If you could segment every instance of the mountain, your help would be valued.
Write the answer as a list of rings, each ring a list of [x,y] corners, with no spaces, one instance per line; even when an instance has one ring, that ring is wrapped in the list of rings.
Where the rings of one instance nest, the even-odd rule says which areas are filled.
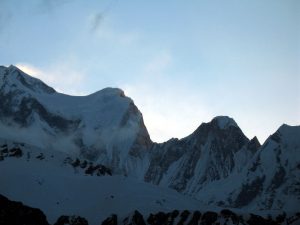
[[[0,193],[13,201],[21,201],[28,206],[41,209],[52,224],[62,215],[84,216],[94,225],[105,219],[113,221],[109,216],[114,213],[123,219],[127,217],[130,222],[133,218],[127,216],[136,209],[144,216],[160,211],[165,213],[175,210],[187,210],[193,212],[199,209],[202,213],[209,210],[219,212],[224,208],[236,208],[239,214],[251,213],[266,214],[296,213],[300,204],[300,126],[283,125],[261,145],[256,137],[248,139],[233,119],[227,116],[219,116],[206,123],[202,123],[193,133],[182,139],[173,138],[163,143],[154,143],[150,138],[141,113],[130,98],[125,96],[122,90],[115,88],[107,88],[87,96],[71,96],[59,93],[41,81],[28,75],[14,66],[5,67],[1,66],[0,74]]]
[[[223,116],[214,118],[211,122],[200,125],[198,129],[189,136],[180,140],[174,139],[162,144],[154,144],[150,166],[145,175],[145,181],[162,186],[167,186],[185,194],[191,195],[205,203],[222,207],[245,208],[249,210],[283,210],[294,211],[300,204],[300,126],[293,126],[283,125],[260,146],[256,136],[250,141],[241,131],[233,119]]]
[[[300,139],[300,126],[294,126],[282,125],[275,133],[268,138],[261,148],[253,158],[247,169],[243,174],[244,179],[241,188],[231,194],[230,198],[234,200],[234,205],[237,207],[242,207],[248,205],[252,205],[252,207],[258,207],[262,209],[295,209],[299,206],[300,196]]]
[[[243,165],[248,163],[260,146],[257,137],[250,141],[243,133],[232,118],[224,116],[214,118],[211,122],[201,124],[192,134],[187,137],[180,140],[173,139],[163,144],[156,145],[151,149],[152,153],[151,163],[145,177],[145,181],[164,186],[166,185],[180,192],[191,194],[197,193],[207,184],[213,181],[227,178],[231,173],[240,171]]]
[[[27,143],[40,148],[67,152],[77,156],[100,162],[109,166],[116,172],[131,174],[137,176],[140,174],[133,174],[138,171],[144,171],[144,165],[140,159],[145,157],[147,150],[152,143],[143,121],[142,115],[134,104],[132,100],[124,95],[122,90],[114,88],[107,88],[93,94],[86,96],[70,96],[58,93],[52,88],[48,86],[41,81],[26,74],[13,65],[9,67],[0,67],[0,110],[0,137],[10,140]],[[141,169],[136,170],[137,166]]]
[[[221,207],[242,208],[247,211],[260,210],[279,210],[293,211],[297,210],[300,202],[300,172],[299,174],[300,162],[299,154],[300,148],[300,126],[294,126],[282,125],[275,133],[268,138],[265,142],[255,153],[248,163],[244,165],[240,172],[236,171],[232,173],[225,179],[216,180],[203,187],[195,196],[206,204],[217,205]]]

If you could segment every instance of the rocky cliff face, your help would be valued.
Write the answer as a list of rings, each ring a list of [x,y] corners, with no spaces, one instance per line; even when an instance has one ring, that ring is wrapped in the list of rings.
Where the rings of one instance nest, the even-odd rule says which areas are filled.
[[[299,139],[300,135],[300,126],[294,126],[282,125],[274,134],[269,137],[251,161],[247,168],[241,175],[242,184],[239,189],[233,192],[230,199],[233,201],[235,207],[243,207],[252,205],[253,208],[258,207],[262,209],[282,209],[284,208],[295,209],[299,206],[300,194],[300,143]]]
[[[268,138],[264,144],[260,147],[249,161],[240,171],[234,172],[225,179],[211,182],[201,189],[196,195],[199,199],[203,199],[206,203],[216,205],[223,207],[228,207],[243,208],[249,210],[264,210],[268,209],[277,210],[288,210],[293,211],[297,209],[299,205],[300,182],[299,164],[300,160],[299,156],[300,148],[300,126],[293,126],[283,125],[272,135]]]
[[[241,170],[242,165],[247,164],[260,145],[256,138],[250,141],[239,128],[233,119],[224,116],[214,118],[211,122],[201,124],[193,134],[181,140],[174,139],[162,144],[155,145],[152,150],[151,164],[145,176],[145,181],[160,185],[166,185],[179,191],[190,194],[197,193],[207,184],[213,181],[227,178],[232,172]]]

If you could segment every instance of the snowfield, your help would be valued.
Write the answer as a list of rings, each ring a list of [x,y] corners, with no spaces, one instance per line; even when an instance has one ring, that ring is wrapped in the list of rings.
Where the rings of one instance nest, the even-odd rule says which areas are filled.
[[[23,152],[23,156],[19,158],[13,157],[6,157],[0,164],[0,178],[1,182],[0,189],[0,193],[12,200],[20,201],[29,206],[41,209],[46,215],[50,223],[54,223],[60,215],[79,215],[85,217],[93,225],[97,225],[113,213],[118,214],[119,218],[125,217],[135,210],[139,210],[142,213],[149,214],[150,212],[169,211],[176,209],[195,209],[207,209],[200,202],[190,197],[182,195],[174,190],[160,187],[139,181],[133,178],[118,175],[110,176],[94,176],[88,175],[66,163],[63,163],[68,156],[64,153],[52,151],[49,152],[25,145],[20,147]],[[14,144],[9,144],[10,147],[21,146]],[[43,153],[43,159],[36,158]],[[0,145],[4,145],[3,141]]]

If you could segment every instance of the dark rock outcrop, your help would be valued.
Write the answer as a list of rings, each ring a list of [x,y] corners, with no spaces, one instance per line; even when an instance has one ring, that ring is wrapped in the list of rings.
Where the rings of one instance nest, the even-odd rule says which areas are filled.
[[[136,209],[131,217],[128,217],[123,220],[123,224],[126,225],[146,225],[143,215],[138,211]]]
[[[88,221],[84,218],[79,216],[66,216],[64,215],[59,217],[54,225],[88,225]]]
[[[48,223],[45,215],[41,210],[24,205],[20,202],[12,201],[8,199],[2,195],[0,195],[0,225],[49,225],[49,223]]]
[[[267,219],[262,217],[262,216],[251,214],[250,219],[247,221],[248,225],[278,225],[278,223],[277,222],[272,220],[271,218],[267,218]]]
[[[65,157],[64,163],[67,164],[71,165],[74,169],[84,171],[85,174],[93,176],[94,175],[99,176],[103,176],[107,175],[112,176],[112,172],[111,169],[101,164],[98,164],[94,165],[93,162],[89,162],[86,160],[81,160],[78,158],[77,157],[74,161],[71,157],[67,157],[66,159]]]
[[[188,225],[198,225],[199,221],[201,217],[201,212],[199,211],[195,211],[193,214],[192,218],[191,219],[187,224]]]
[[[14,147],[10,149],[6,146],[8,145],[4,145],[1,147],[0,154],[0,161],[1,161],[8,157],[12,157],[19,158],[23,156],[23,152],[21,148],[19,147]]]
[[[224,218],[228,220],[229,219],[231,219],[232,223],[235,224],[240,224],[238,223],[242,221],[239,220],[241,220],[236,213],[232,212],[232,211],[227,209],[223,209],[222,211],[221,209],[220,215]]]
[[[202,217],[201,220],[201,225],[211,225],[217,220],[218,216],[219,215],[215,212],[213,212],[207,211],[209,212],[205,212]]]
[[[118,221],[117,216],[116,214],[112,214],[111,216],[104,220],[101,224],[102,225],[118,225]]]
[[[247,205],[255,198],[260,194],[263,188],[263,183],[265,179],[265,177],[259,178],[258,176],[255,180],[248,184],[244,184],[241,191],[238,195],[235,201],[235,207],[239,208]]]
[[[283,212],[282,214],[264,217],[259,215],[251,214],[239,214],[232,211],[228,209],[224,209],[219,212],[207,211],[202,212],[198,211],[190,211],[186,210],[182,211],[175,210],[171,212],[160,212],[153,214],[151,212],[146,222],[144,219],[144,216],[140,212],[136,211],[134,213],[118,223],[116,215],[113,215],[102,222],[102,225],[166,225],[300,225],[300,213],[296,213],[296,214],[289,217]]]
[[[151,213],[147,220],[147,222],[151,225],[167,225],[168,223],[168,219],[170,215],[170,214],[162,212],[158,212],[157,214],[153,214]]]

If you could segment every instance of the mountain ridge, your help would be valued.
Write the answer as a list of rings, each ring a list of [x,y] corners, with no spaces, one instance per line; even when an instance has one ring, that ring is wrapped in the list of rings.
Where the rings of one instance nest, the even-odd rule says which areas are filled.
[[[11,65],[7,67],[3,66],[0,66],[2,70],[8,69],[11,71],[18,71],[23,76],[29,77],[30,79],[37,80],[43,84],[44,85],[53,90],[51,93],[55,93],[60,94],[66,96],[79,98],[94,97],[98,95],[104,94],[107,93],[107,95],[113,94],[128,98],[129,99],[134,103],[132,99],[127,96],[126,97],[124,92],[125,91],[120,88],[114,87],[107,87],[89,94],[85,95],[75,96],[77,95],[71,95],[64,93],[60,93],[58,92],[53,88],[44,83],[43,81],[38,78],[29,75],[24,72],[16,66],[12,65]],[[233,118],[229,117],[230,116],[218,115],[220,116],[215,116],[210,122],[214,121],[218,121],[220,123],[224,123],[221,125],[225,126],[227,121],[229,124],[227,125],[233,125],[238,127],[237,123],[235,122]],[[152,140],[150,140],[154,143],[156,143],[161,144],[170,140],[171,139],[178,139],[177,137],[173,137],[168,140],[161,142],[156,142]],[[285,124],[283,123],[280,127],[284,125],[290,126],[292,125]],[[186,138],[190,135],[185,136],[187,137],[179,138],[182,139]],[[255,137],[252,137],[257,139],[256,135]],[[0,75],[1,77],[1,72]]]
[[[78,171],[84,160],[92,163],[91,170],[102,168],[94,165],[102,165],[108,168],[114,176],[123,176],[163,188],[169,188],[202,201],[206,205],[214,206],[243,208],[247,209],[292,210],[300,203],[300,179],[298,171],[300,167],[299,149],[300,143],[300,126],[290,126],[284,124],[261,145],[256,136],[249,140],[233,119],[227,116],[217,116],[210,121],[199,125],[196,130],[189,135],[181,139],[174,138],[162,143],[156,143],[152,141],[143,120],[143,116],[131,98],[127,97],[121,89],[115,88],[107,88],[86,96],[71,96],[59,93],[39,80],[29,76],[16,67],[9,67],[0,67],[0,100],[0,130],[0,139],[17,143],[21,143],[48,152],[62,152],[71,156],[75,161],[70,161],[72,165],[76,165],[75,171]],[[11,179],[4,176],[4,179]]]

